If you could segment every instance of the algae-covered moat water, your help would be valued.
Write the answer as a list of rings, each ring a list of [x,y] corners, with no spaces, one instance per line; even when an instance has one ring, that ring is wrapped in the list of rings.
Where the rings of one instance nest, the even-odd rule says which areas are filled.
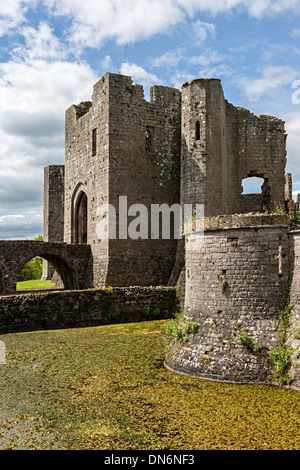
[[[136,323],[102,326],[91,328],[45,331],[1,335],[0,340],[6,344],[6,363],[0,365],[0,449],[30,449],[161,450],[243,450],[300,450],[300,392],[269,386],[227,384],[208,382],[174,373],[166,369],[163,364],[166,345],[164,334],[165,321]]]

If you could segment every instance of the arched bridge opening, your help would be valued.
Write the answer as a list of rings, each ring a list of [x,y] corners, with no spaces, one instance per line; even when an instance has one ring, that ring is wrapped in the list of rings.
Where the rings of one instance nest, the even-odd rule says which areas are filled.
[[[59,243],[35,241],[0,241],[0,256],[1,260],[0,273],[0,295],[6,295],[16,293],[16,286],[20,272],[29,261],[37,256],[43,258],[48,261],[59,275],[63,283],[64,289],[71,290],[83,289],[90,287],[89,276],[89,270],[91,258],[91,251],[89,245],[71,245],[64,243]]]
[[[17,278],[16,290],[19,291],[36,289],[40,290],[59,289],[75,289],[77,284],[76,277],[76,273],[74,273],[72,268],[65,262],[65,260],[58,256],[48,255],[38,256],[26,262],[25,266],[22,267]],[[47,280],[43,279],[43,266],[46,261],[47,269],[52,274]]]

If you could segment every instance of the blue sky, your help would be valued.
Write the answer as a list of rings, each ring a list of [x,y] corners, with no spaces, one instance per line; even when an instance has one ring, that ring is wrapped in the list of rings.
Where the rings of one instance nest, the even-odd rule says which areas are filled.
[[[0,3],[0,101],[2,108],[0,119],[0,239],[17,238],[32,238],[41,233],[43,225],[43,169],[47,164],[64,164],[64,112],[69,106],[91,98],[93,85],[108,71],[132,76],[134,83],[144,85],[145,97],[149,98],[149,86],[157,84],[180,88],[184,82],[201,77],[221,78],[226,99],[235,105],[247,108],[256,114],[271,114],[286,121],[288,157],[287,171],[292,171],[295,192],[300,191],[300,168],[299,164],[300,128],[300,0],[126,0],[7,0]]]

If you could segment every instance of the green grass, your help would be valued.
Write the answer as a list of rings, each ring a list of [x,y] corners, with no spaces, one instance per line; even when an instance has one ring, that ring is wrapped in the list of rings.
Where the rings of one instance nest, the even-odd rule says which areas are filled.
[[[300,450],[300,394],[292,390],[263,385],[243,385],[208,382],[174,373],[166,369],[163,364],[166,344],[163,333],[167,321],[160,321],[103,326],[91,328],[45,331],[1,335],[0,339],[6,343],[6,364],[0,366],[0,449],[17,449],[150,450],[210,450]]]
[[[17,290],[29,290],[42,289],[46,289],[55,288],[55,285],[49,280],[45,281],[39,280],[29,280],[31,281],[27,281],[19,282],[17,284]]]

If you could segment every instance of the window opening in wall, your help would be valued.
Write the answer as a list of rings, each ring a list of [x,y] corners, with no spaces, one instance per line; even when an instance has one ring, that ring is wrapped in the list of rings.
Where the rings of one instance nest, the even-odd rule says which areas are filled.
[[[255,194],[262,193],[262,186],[264,183],[264,178],[256,177],[249,177],[242,180],[243,192],[243,194]]]
[[[95,156],[97,152],[97,129],[93,129],[92,134],[92,156]]]
[[[242,180],[242,186],[243,190],[240,201],[241,201],[240,211],[241,213],[254,212],[264,212],[270,210],[270,186],[268,178],[264,178],[262,174],[256,174],[251,171],[250,175]]]
[[[145,148],[147,153],[151,153],[152,151],[152,133],[150,129],[148,128],[146,129],[145,138]]]
[[[195,128],[195,140],[200,140],[200,122],[198,121],[196,121]]]

